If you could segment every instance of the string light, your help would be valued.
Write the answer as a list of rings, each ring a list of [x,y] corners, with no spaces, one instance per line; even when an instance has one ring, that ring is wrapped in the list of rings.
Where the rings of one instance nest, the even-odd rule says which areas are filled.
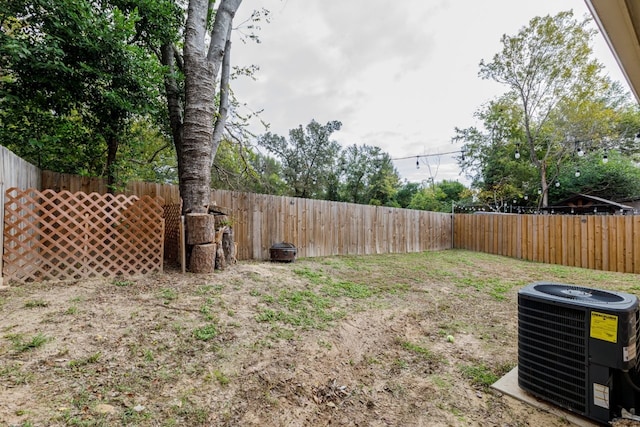
[[[607,163],[609,159],[608,160],[608,155],[606,151],[605,151],[603,155],[602,161],[605,165]]]
[[[577,169],[575,173],[575,177],[580,177],[581,174],[579,169]]]
[[[521,155],[518,149],[516,149],[515,154],[515,159],[519,159],[521,156]]]
[[[464,155],[464,151],[462,150],[456,150],[458,151],[440,152],[442,153],[424,154],[407,156],[403,157],[391,158],[391,160],[404,160],[414,158],[418,159],[422,157],[435,157],[445,155],[461,153]]]

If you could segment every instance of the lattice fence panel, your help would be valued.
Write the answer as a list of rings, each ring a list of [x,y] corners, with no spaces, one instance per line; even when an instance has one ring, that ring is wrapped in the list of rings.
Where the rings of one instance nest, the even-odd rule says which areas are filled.
[[[3,274],[6,279],[23,282],[141,275],[162,271],[164,236],[164,218],[161,198],[131,196],[61,191],[46,190],[41,192],[34,189],[20,190],[16,188],[6,190],[3,267]]]
[[[164,208],[165,228],[165,238],[164,242],[165,248],[164,256],[166,260],[176,263],[179,261],[179,253],[180,249],[179,242],[179,226],[181,219],[182,207],[182,203],[165,204]]]

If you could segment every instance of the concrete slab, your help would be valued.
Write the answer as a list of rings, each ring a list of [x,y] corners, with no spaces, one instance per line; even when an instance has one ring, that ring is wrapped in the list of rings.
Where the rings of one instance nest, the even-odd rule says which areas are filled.
[[[528,404],[534,407],[545,411],[567,420],[574,425],[582,427],[598,427],[598,424],[565,410],[549,403],[539,399],[523,390],[518,385],[518,370],[517,366],[492,385],[493,388],[503,393]]]

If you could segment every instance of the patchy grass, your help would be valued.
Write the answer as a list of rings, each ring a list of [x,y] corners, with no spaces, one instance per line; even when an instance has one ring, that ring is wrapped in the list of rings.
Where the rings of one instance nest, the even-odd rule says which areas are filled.
[[[84,358],[79,359],[71,360],[68,365],[71,369],[77,369],[87,365],[94,364],[98,362],[101,356],[101,352],[97,352]]]
[[[499,379],[498,375],[492,372],[488,367],[483,364],[479,364],[475,365],[461,365],[460,369],[465,378],[469,379],[473,385],[480,386],[486,389],[488,387]]]
[[[130,280],[117,279],[112,282],[115,286],[120,287],[126,287],[135,285],[135,282]]]
[[[400,345],[406,350],[410,352],[414,353],[418,355],[426,360],[433,361],[441,361],[442,357],[436,354],[432,351],[420,345],[407,341],[403,340],[399,340]]]
[[[182,275],[169,269],[167,273],[147,278],[87,281],[63,285],[35,284],[6,287],[0,291],[0,425],[142,426],[217,425],[374,425],[381,422],[391,425],[528,425],[565,426],[564,421],[550,414],[539,413],[491,392],[490,385],[517,362],[517,290],[527,283],[545,280],[640,293],[638,276],[532,263],[461,250],[399,255],[331,257],[299,260],[290,264],[243,262],[217,275]]]
[[[218,335],[218,329],[217,325],[213,324],[209,324],[195,329],[194,328],[193,335],[197,339],[203,341],[208,341],[214,338]]]
[[[38,300],[30,300],[26,302],[25,303],[24,307],[27,308],[39,308],[46,307],[48,306],[48,302],[44,300],[40,299],[36,299]]]
[[[31,350],[36,349],[42,346],[49,341],[51,341],[51,338],[47,337],[41,333],[39,333],[29,338],[25,337],[21,334],[10,334],[5,337],[10,340],[13,345],[13,349],[18,353],[22,353]]]

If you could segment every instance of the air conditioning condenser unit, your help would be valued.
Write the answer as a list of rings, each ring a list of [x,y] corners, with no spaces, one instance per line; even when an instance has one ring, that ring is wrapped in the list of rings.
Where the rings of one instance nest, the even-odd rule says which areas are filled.
[[[640,311],[637,297],[627,293],[607,291],[565,284],[541,282],[528,285],[518,292],[518,384],[524,390],[540,398],[578,414],[599,422],[604,423],[621,416],[623,410],[633,413],[640,408],[640,376],[638,359],[640,340]]]

